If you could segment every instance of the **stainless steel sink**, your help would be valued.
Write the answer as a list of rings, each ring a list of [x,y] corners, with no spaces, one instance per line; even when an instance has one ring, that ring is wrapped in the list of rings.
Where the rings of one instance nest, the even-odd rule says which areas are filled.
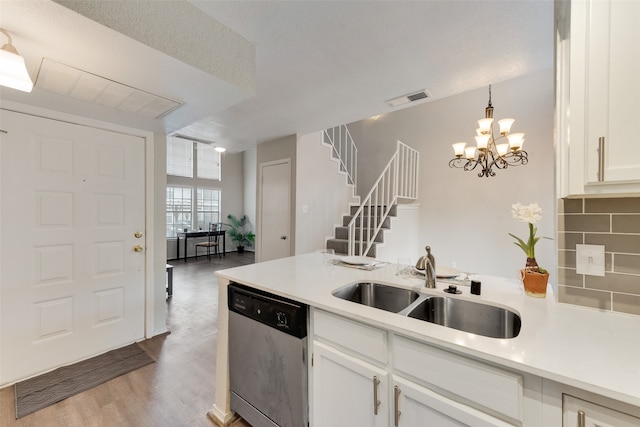
[[[414,291],[394,287],[372,282],[358,282],[338,289],[332,294],[339,298],[361,304],[396,313],[400,312],[417,300],[420,294]]]
[[[508,309],[478,302],[470,301],[453,297],[422,294],[409,289],[400,288],[373,282],[357,282],[337,289],[332,294],[337,298],[399,314],[405,316],[462,331],[488,337],[505,339],[518,337],[521,327],[521,319],[518,314]]]
[[[499,338],[514,338],[519,334],[521,326],[521,320],[518,314],[507,309],[486,304],[446,297],[427,297],[408,312],[408,317],[422,320],[455,329],[488,337]]]

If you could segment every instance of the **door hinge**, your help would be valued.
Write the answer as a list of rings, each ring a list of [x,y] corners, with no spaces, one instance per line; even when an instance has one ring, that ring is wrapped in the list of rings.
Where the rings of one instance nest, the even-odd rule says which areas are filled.
[[[311,359],[311,365],[313,368],[314,364],[314,355],[312,352]]]

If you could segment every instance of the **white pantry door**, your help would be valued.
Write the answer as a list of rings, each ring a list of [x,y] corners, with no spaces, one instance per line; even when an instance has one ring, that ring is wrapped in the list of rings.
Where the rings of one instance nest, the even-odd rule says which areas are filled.
[[[0,111],[0,143],[0,204],[1,250],[0,267],[0,384],[5,384],[139,340],[144,334],[145,217],[144,168],[144,140],[138,137],[7,111]]]
[[[291,167],[289,159],[261,164],[260,171],[261,182],[260,189],[261,200],[260,207],[260,235],[257,242],[260,246],[260,261],[267,261],[291,256],[290,229]]]

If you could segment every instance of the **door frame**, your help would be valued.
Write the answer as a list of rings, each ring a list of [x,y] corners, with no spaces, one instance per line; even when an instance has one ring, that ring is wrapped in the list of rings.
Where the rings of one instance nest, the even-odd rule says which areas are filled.
[[[158,238],[157,234],[155,214],[157,210],[155,192],[155,187],[166,181],[166,170],[156,164],[155,147],[156,138],[160,143],[165,140],[152,132],[65,113],[11,101],[2,100],[1,109],[48,119],[139,137],[144,140],[145,184],[145,232],[146,236],[144,293],[145,297],[144,306],[144,335],[145,339],[167,332],[166,321],[166,310],[157,309],[164,306],[165,296],[165,280],[165,269],[166,260],[162,261],[155,259],[161,256],[166,259],[166,243],[164,238]],[[158,155],[162,155],[162,150],[158,150]],[[163,161],[166,165],[166,153]]]
[[[293,247],[292,245],[295,241],[295,231],[292,225],[292,193],[292,180],[291,176],[292,160],[290,157],[259,163],[258,168],[259,171],[258,176],[257,218],[256,231],[257,238],[256,251],[256,262],[260,262],[262,259],[262,222],[263,214],[262,210],[263,202],[263,171],[265,167],[283,164],[288,164],[290,173],[289,178],[289,209],[290,213],[289,218],[289,255],[293,254]]]

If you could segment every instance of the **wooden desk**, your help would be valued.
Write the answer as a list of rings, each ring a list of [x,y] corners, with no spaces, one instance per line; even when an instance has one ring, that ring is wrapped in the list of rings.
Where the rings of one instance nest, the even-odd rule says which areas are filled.
[[[187,262],[187,243],[189,238],[202,237],[206,237],[209,232],[207,231],[193,231],[181,232],[177,232],[176,245],[177,252],[176,255],[176,259],[180,260],[180,238],[182,237],[184,241],[184,261]],[[212,233],[218,236],[222,241],[222,255],[226,257],[226,240],[225,238],[226,230],[219,230]]]

